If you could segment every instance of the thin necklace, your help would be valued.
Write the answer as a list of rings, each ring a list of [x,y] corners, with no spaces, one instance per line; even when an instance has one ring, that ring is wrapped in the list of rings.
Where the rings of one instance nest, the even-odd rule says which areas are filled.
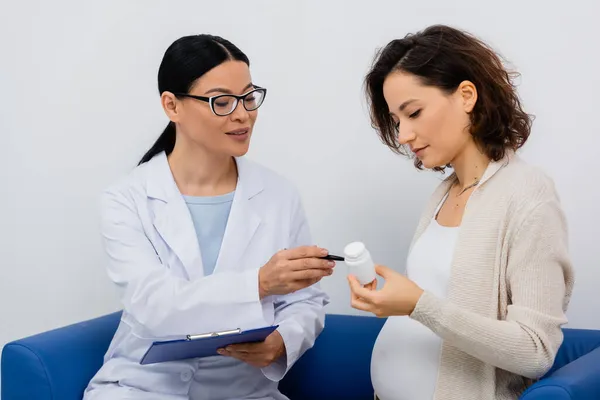
[[[455,196],[457,197],[461,196],[464,192],[473,187],[479,184],[480,181],[479,178],[475,178],[475,181],[471,184],[465,188],[458,194]]]
[[[458,199],[464,192],[473,187],[479,184],[480,180],[477,178],[475,178],[475,182],[474,182],[468,186],[455,196],[454,198]],[[457,209],[460,207],[460,204],[457,199],[456,201],[457,201],[455,205],[454,203],[454,208]]]

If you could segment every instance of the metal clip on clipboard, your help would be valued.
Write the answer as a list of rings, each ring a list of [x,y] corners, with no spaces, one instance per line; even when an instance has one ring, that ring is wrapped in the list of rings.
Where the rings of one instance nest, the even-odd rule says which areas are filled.
[[[191,340],[202,339],[212,337],[217,337],[231,335],[239,334],[242,332],[240,328],[237,328],[237,329],[218,332],[213,332],[195,335],[188,335],[186,336],[186,340],[191,341]]]

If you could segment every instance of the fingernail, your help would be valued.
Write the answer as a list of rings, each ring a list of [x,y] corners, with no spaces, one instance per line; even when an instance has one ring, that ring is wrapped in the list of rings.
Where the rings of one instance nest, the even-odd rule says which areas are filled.
[[[335,266],[335,262],[331,261],[329,261],[328,264],[328,266],[333,267]]]
[[[217,352],[222,355],[223,354],[226,352],[222,349],[218,349]]]
[[[324,249],[321,249],[321,253],[324,257],[325,256],[328,254],[328,250]]]
[[[333,270],[329,270],[328,273],[330,275],[334,274],[333,273]]]

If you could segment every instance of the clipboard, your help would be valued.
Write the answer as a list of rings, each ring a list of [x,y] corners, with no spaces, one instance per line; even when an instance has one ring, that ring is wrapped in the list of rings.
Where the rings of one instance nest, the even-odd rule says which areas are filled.
[[[237,329],[219,332],[214,332],[196,335],[187,335],[185,339],[153,342],[140,361],[141,365],[195,358],[200,358],[214,356],[219,356],[217,350],[232,344],[261,342],[265,340],[267,336],[277,329],[278,325],[242,331],[241,329]]]

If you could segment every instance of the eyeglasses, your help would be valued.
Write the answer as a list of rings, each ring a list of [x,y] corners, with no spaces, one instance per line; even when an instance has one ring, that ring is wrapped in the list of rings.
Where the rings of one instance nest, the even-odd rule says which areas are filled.
[[[242,95],[225,94],[209,97],[198,96],[182,93],[173,93],[177,96],[192,98],[201,101],[208,102],[213,113],[218,116],[225,116],[233,113],[237,106],[239,101],[241,100],[245,109],[248,111],[253,111],[259,108],[262,104],[266,95],[267,88],[255,87],[256,88]]]

